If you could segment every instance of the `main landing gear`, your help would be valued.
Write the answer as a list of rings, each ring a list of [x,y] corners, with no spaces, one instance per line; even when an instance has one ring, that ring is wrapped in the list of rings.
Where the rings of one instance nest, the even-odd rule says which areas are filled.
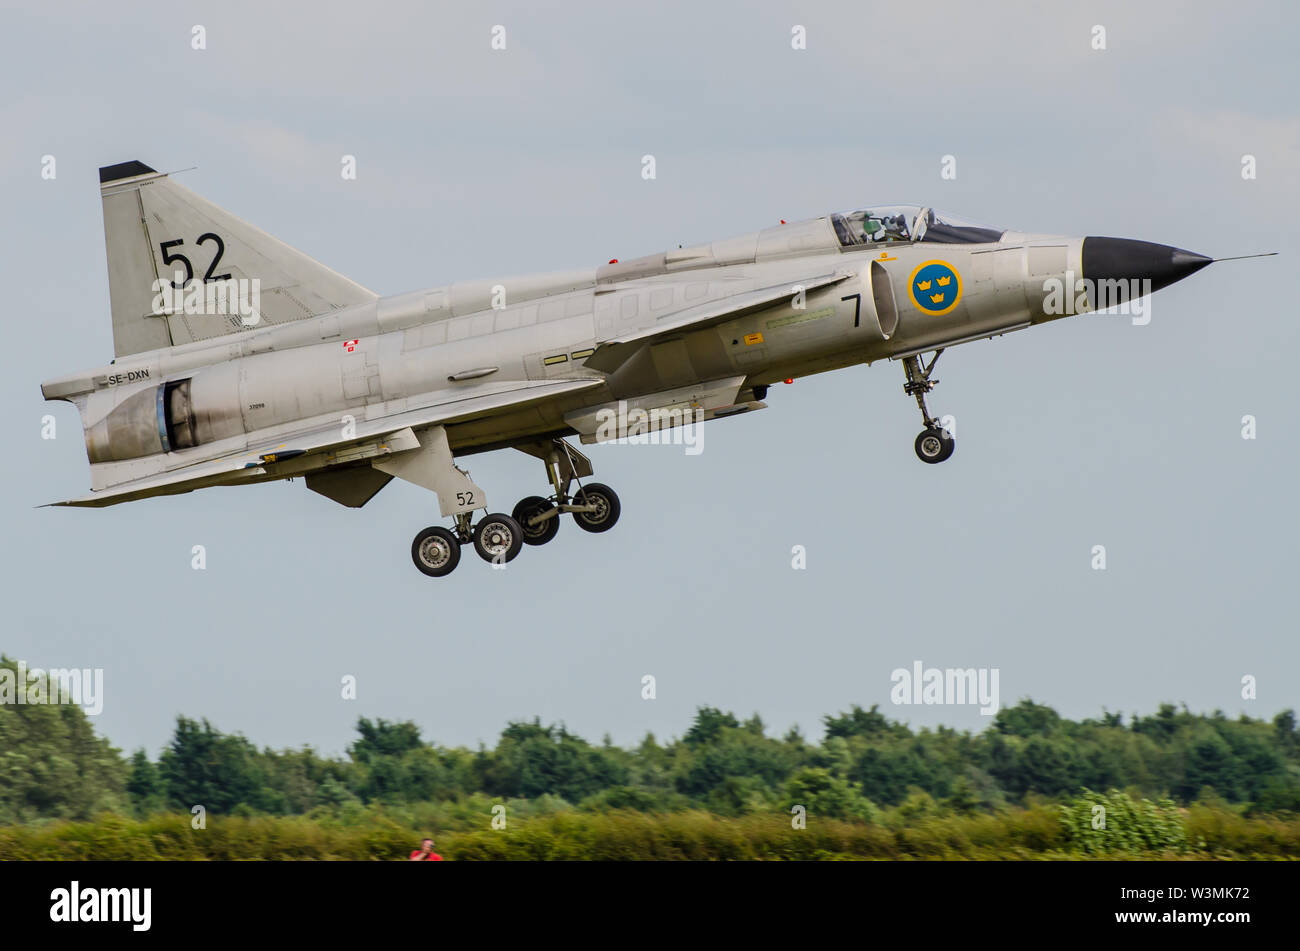
[[[610,530],[619,518],[621,507],[617,494],[608,486],[597,483],[581,484],[581,478],[594,473],[589,459],[561,438],[545,442],[532,443],[518,448],[543,460],[554,493],[548,497],[530,496],[520,501],[511,513],[522,527],[524,544],[539,546],[553,540],[559,532],[561,514],[570,514],[579,528],[591,533],[600,533]],[[569,492],[575,482],[577,491]]]
[[[914,448],[919,460],[929,464],[936,464],[947,460],[955,451],[955,439],[930,416],[925,400],[925,394],[931,391],[939,381],[930,378],[943,349],[937,349],[929,365],[924,364],[917,354],[903,358],[904,367],[907,380],[904,386],[904,393],[914,396],[921,411],[925,428],[916,438]]]
[[[559,515],[570,514],[581,529],[595,533],[607,531],[617,522],[621,510],[617,494],[606,485],[580,482],[594,472],[588,458],[561,439],[545,440],[517,447],[542,459],[555,494],[547,498],[531,496],[516,505],[512,514],[486,514],[474,523],[474,512],[487,507],[485,495],[453,461],[445,431],[439,426],[421,434],[419,449],[372,464],[376,468],[435,491],[443,515],[453,517],[453,527],[427,527],[418,533],[411,544],[411,557],[418,570],[431,578],[449,575],[460,562],[462,546],[471,544],[480,557],[496,566],[513,561],[525,544],[540,545],[552,540],[559,530]]]
[[[442,577],[454,570],[459,563],[462,545],[470,543],[482,559],[495,565],[505,564],[513,560],[522,549],[524,534],[520,525],[512,516],[501,514],[487,514],[476,524],[472,524],[471,513],[456,514],[454,531],[440,527],[429,527],[417,534],[411,548],[412,558],[417,568],[427,576]]]
[[[429,527],[418,533],[413,541],[411,551],[413,560],[417,568],[426,575],[433,577],[440,577],[450,573],[459,564],[461,544],[457,536],[447,529],[440,527]]]

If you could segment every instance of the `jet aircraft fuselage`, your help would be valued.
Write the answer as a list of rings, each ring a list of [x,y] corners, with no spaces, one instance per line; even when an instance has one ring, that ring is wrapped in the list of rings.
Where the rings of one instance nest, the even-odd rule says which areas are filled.
[[[198,488],[306,476],[309,487],[346,505],[362,505],[394,475],[433,489],[455,530],[426,529],[412,550],[417,565],[429,575],[455,567],[459,543],[472,540],[484,558],[512,559],[522,542],[549,542],[564,512],[589,531],[604,531],[618,518],[618,498],[607,486],[581,487],[591,462],[563,437],[592,442],[628,434],[607,424],[633,410],[687,424],[761,409],[770,384],[856,364],[899,359],[925,422],[915,450],[925,463],[947,460],[955,444],[924,405],[934,365],[921,355],[1105,306],[1128,305],[1211,262],[1209,258],[1161,245],[1124,239],[1031,234],[978,226],[921,206],[889,205],[779,225],[738,237],[567,272],[467,282],[380,298],[201,199],[138,162],[101,172],[117,360],[110,366],[45,382],[44,396],[76,402],[83,419],[94,492],[65,504],[94,506]],[[483,492],[454,464],[453,456],[506,446],[543,459],[554,494],[523,500],[511,516],[488,516],[476,529],[470,513],[487,507]],[[258,282],[260,310],[226,315],[158,303],[160,290],[192,291],[220,280]]]

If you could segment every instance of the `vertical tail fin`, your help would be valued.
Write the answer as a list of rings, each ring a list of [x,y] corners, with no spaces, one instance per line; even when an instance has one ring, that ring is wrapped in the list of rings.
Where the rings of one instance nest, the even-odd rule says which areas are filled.
[[[158,288],[188,287],[187,294],[235,281],[255,282],[259,302],[256,327],[302,319],[377,298],[375,294],[206,200],[137,160],[100,168],[115,353],[117,357],[201,340],[250,329],[237,313],[158,313]]]

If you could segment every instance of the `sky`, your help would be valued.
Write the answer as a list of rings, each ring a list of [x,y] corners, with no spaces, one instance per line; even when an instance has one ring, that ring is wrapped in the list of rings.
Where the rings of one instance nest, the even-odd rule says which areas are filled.
[[[490,747],[508,721],[534,717],[623,745],[682,734],[703,704],[819,738],[822,716],[860,704],[916,726],[987,727],[977,705],[899,705],[890,700],[895,668],[997,668],[1002,706],[1029,696],[1072,718],[1154,711],[1162,701],[1265,718],[1300,704],[1300,648],[1294,606],[1296,495],[1294,274],[1300,206],[1300,73],[1292,47],[1300,22],[1295,3],[722,3],[453,5],[379,1],[363,4],[0,4],[0,254],[9,370],[0,377],[5,539],[0,568],[6,612],[0,652],[33,666],[103,668],[104,700],[94,726],[121,748],[160,751],[183,714],[265,745],[343,752],[360,716],[416,721],[430,742]],[[557,539],[495,572],[468,552],[454,575],[429,580],[410,564],[410,538],[439,519],[434,495],[396,480],[361,510],[345,509],[294,482],[216,489],[95,510],[37,508],[88,490],[88,466],[75,407],[41,401],[40,381],[111,360],[111,321],[96,168],[137,158],[188,187],[382,295],[470,279],[590,266],[880,202],[918,202],[999,227],[1042,233],[1139,237],[1217,257],[1278,250],[1279,257],[1216,264],[1154,296],[1145,327],[1118,316],[1079,317],[946,352],[929,406],[956,419],[958,450],[944,465],[924,466],[911,450],[920,422],[897,362],[855,367],[772,387],[766,412],[707,424],[700,455],[676,446],[591,446],[597,478],[621,494],[622,521],[602,536],[564,524]],[[463,461],[500,512],[546,487],[536,459],[508,450]],[[356,156],[356,180],[340,177],[342,156]],[[57,439],[41,439],[44,415],[56,417]],[[655,155],[656,178],[642,179],[642,156]],[[206,569],[192,569],[192,546],[205,546]],[[356,699],[343,699],[342,678],[356,677]]]

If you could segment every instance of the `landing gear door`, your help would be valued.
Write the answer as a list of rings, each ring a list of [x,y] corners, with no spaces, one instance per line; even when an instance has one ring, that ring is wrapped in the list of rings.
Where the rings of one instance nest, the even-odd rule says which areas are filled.
[[[438,498],[441,514],[445,516],[462,515],[487,506],[484,491],[470,480],[467,472],[455,466],[445,429],[441,425],[420,431],[418,448],[372,462],[373,468],[435,492]]]

